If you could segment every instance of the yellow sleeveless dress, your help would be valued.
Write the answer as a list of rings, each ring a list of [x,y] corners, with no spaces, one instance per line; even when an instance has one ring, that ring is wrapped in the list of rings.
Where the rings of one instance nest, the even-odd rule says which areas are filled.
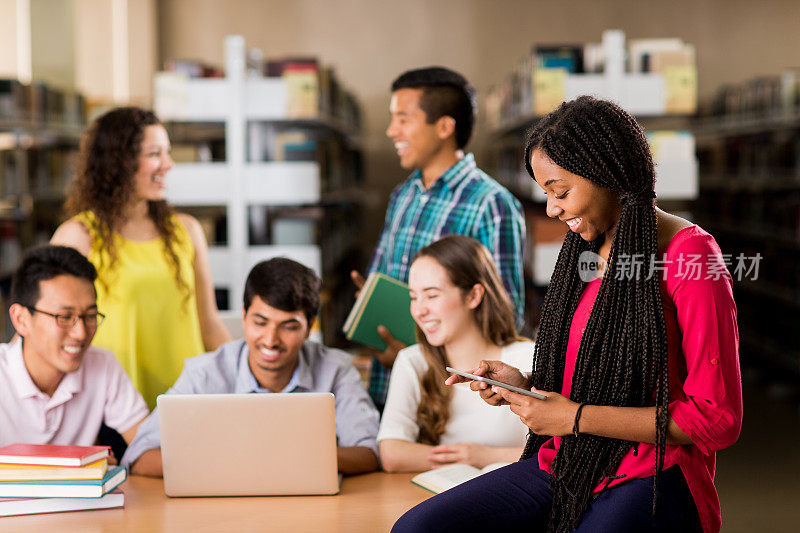
[[[113,351],[150,408],[155,406],[156,396],[166,391],[176,380],[182,370],[184,359],[204,352],[197,307],[193,264],[194,248],[188,233],[180,221],[175,218],[176,236],[174,248],[180,263],[180,274],[190,294],[176,283],[173,267],[168,261],[162,239],[132,241],[114,234],[117,259],[111,268],[109,254],[94,228],[94,213],[84,212],[74,217],[89,229],[92,239],[92,249],[88,259],[98,270],[97,291],[98,309],[107,316],[95,335],[93,345]]]

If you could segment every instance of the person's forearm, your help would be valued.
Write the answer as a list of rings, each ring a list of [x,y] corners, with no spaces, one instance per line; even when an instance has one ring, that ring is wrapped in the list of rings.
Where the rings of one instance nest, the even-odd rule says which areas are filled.
[[[393,366],[397,356],[397,354],[389,351],[379,352],[375,349],[374,354],[375,358],[388,370],[391,370]]]
[[[584,433],[636,442],[655,443],[656,438],[655,423],[656,407],[619,407],[586,405],[582,411],[578,426],[580,433]],[[668,424],[667,435],[667,444],[676,445],[687,445],[692,444],[691,438],[682,431],[670,417]]]
[[[160,448],[145,451],[131,466],[130,470],[131,474],[155,477],[163,477],[162,456]]]
[[[125,431],[120,433],[124,440],[127,445],[130,445],[136,436],[139,426],[143,423],[147,416],[141,419],[141,420]]]
[[[355,474],[376,471],[379,467],[378,460],[375,454],[371,449],[361,446],[355,446],[351,447],[337,447],[337,463],[339,472],[343,474]]]
[[[232,340],[230,333],[228,332],[218,315],[213,316],[215,317],[210,317],[203,322],[201,329],[202,337],[205,349],[209,351],[215,350],[223,344]]]
[[[427,471],[432,467],[429,458],[433,446],[396,439],[386,439],[379,442],[379,446],[382,468],[387,472],[416,472]]]

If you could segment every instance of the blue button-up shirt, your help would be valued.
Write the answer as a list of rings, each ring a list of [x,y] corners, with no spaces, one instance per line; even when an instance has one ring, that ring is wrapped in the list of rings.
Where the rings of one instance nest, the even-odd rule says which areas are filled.
[[[352,364],[351,357],[343,351],[332,349],[311,341],[306,341],[301,349],[296,367],[289,383],[282,392],[329,392],[335,395],[335,422],[338,447],[362,446],[373,450],[377,456],[377,434],[379,422],[379,415],[362,384],[359,374]],[[249,351],[244,339],[225,343],[216,351],[190,358],[185,361],[183,372],[166,394],[183,394],[270,393],[267,389],[260,387],[248,364]],[[140,426],[135,438],[126,451],[121,461],[124,466],[131,466],[146,450],[160,448],[160,432],[157,407]]]
[[[474,238],[483,244],[492,255],[506,290],[515,306],[517,314],[517,326],[521,327],[524,314],[523,250],[525,238],[525,224],[520,203],[510,192],[477,167],[472,154],[467,154],[433,183],[429,189],[425,188],[421,171],[416,170],[392,192],[382,232],[366,273],[379,272],[407,283],[411,263],[420,249],[448,234],[466,235]],[[374,358],[370,376],[369,393],[378,406],[384,404],[388,388],[389,372]]]

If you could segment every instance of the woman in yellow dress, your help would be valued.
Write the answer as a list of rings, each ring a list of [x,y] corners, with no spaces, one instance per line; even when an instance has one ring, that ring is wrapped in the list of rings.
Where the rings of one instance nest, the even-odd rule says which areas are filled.
[[[98,306],[108,316],[92,343],[114,352],[151,408],[155,405],[155,398],[173,384],[182,369],[184,359],[216,348],[231,338],[218,316],[210,271],[207,244],[199,222],[189,215],[175,212],[165,199],[166,174],[173,166],[167,132],[152,112],[133,107],[111,110],[94,121],[83,142],[76,177],[66,203],[66,210],[71,217],[56,230],[51,242],[74,247],[89,258],[98,270]]]

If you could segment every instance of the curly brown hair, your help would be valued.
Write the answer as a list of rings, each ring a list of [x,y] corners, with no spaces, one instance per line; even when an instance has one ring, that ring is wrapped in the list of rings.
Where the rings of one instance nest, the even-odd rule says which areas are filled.
[[[473,316],[484,337],[497,346],[503,347],[517,341],[528,340],[517,334],[514,319],[514,309],[489,251],[479,242],[471,237],[460,235],[449,235],[417,251],[414,261],[422,257],[430,257],[444,268],[451,282],[460,289],[464,298],[477,283],[484,287],[484,294],[480,303],[473,311]],[[452,389],[443,384],[449,375],[445,369],[450,363],[444,346],[434,346],[429,343],[423,331],[416,324],[416,337],[428,366],[420,381],[421,389],[421,399],[417,412],[417,423],[420,429],[418,440],[422,444],[438,445],[450,417],[449,406],[452,395]]]
[[[90,126],[82,142],[77,165],[76,177],[71,186],[66,203],[66,210],[69,218],[87,210],[94,214],[90,229],[104,244],[110,258],[109,268],[114,268],[117,255],[113,237],[125,221],[125,209],[132,199],[135,191],[134,176],[138,169],[138,161],[146,127],[161,124],[154,112],[135,107],[121,107],[108,112],[97,118]],[[175,250],[177,235],[173,208],[165,200],[148,201],[148,214],[154,223],[164,246],[165,256],[172,267],[177,285],[188,294],[190,289],[180,274],[180,261]],[[103,268],[101,255],[98,271]]]

